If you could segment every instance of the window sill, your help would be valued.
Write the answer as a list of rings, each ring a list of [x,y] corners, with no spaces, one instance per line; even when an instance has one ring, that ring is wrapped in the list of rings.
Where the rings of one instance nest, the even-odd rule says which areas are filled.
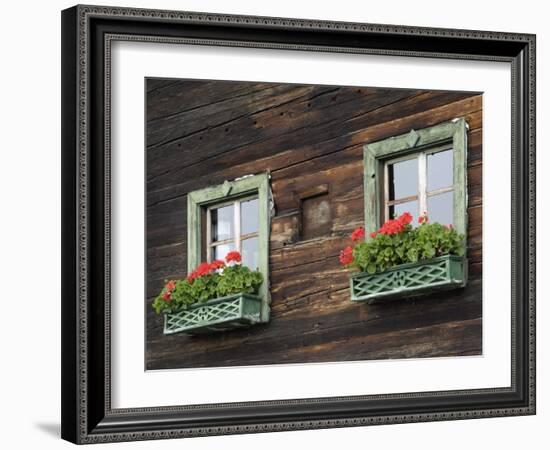
[[[260,314],[262,301],[260,297],[256,295],[242,293],[229,296],[212,299],[204,302],[191,305],[188,309],[173,313],[164,313],[164,335],[173,334],[182,332],[190,334],[202,334],[229,330],[249,326],[260,322]]]
[[[429,294],[436,291],[447,290],[465,287],[467,280],[467,259],[463,257],[447,255],[436,258],[399,265],[382,272],[371,274],[365,272],[354,275],[350,278],[351,301],[365,301],[369,304],[385,300]]]

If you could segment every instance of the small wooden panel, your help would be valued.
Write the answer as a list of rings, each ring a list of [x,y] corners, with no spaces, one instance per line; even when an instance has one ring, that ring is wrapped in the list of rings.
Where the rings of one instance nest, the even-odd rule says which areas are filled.
[[[301,240],[305,240],[317,238],[330,235],[332,227],[332,211],[328,193],[325,193],[303,199],[301,203]]]

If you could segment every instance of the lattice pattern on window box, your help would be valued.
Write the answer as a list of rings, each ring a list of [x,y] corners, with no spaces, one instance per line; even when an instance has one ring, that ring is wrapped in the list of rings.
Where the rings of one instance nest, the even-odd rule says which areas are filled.
[[[381,300],[388,299],[421,295],[427,294],[439,290],[446,290],[465,286],[467,277],[467,260],[462,257],[447,255],[436,258],[397,266],[382,272],[373,274],[361,273],[350,277],[350,283],[353,301],[365,301],[370,304]]]
[[[188,309],[173,313],[164,313],[164,334],[170,334],[182,332],[190,334],[197,334],[215,331],[223,331],[241,327],[249,326],[260,322],[260,318],[261,300],[259,296],[250,294],[238,294],[229,296],[213,299],[206,302],[192,305]]]

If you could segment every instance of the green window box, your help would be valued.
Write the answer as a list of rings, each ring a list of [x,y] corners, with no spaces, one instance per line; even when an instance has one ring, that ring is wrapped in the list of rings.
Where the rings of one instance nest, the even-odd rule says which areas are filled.
[[[164,312],[164,334],[171,334],[183,332],[189,334],[209,333],[214,332],[249,326],[261,322],[260,316],[261,312],[262,300],[260,296],[249,294],[238,294],[234,295],[212,299],[205,302],[191,305],[188,309],[172,313]]]
[[[369,304],[385,300],[428,294],[436,291],[453,289],[465,286],[467,279],[467,258],[451,255],[446,255],[435,258],[418,262],[399,265],[382,272],[371,274],[365,272],[354,275],[350,278],[350,284],[352,296],[352,301],[364,301]]]

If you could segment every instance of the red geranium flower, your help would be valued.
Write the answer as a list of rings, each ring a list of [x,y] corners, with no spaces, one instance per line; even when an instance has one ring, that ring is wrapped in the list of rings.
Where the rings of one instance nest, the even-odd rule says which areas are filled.
[[[208,274],[211,273],[212,269],[213,269],[211,265],[212,264],[206,263],[208,262],[203,262],[196,268],[197,276],[203,276]]]
[[[234,262],[239,263],[241,262],[241,254],[237,251],[231,251],[227,253],[226,258],[225,258],[227,263],[234,261]]]
[[[211,264],[211,268],[214,270],[221,268],[225,266],[225,262],[221,260],[214,260]]]
[[[411,214],[409,212],[405,212],[397,219],[403,226],[406,225],[407,225],[411,223],[413,218]]]
[[[197,278],[207,275],[211,273],[215,270],[225,266],[224,262],[220,260],[216,260],[211,263],[204,262],[200,263],[198,267],[187,276],[187,282],[191,283]]]
[[[424,212],[420,217],[419,215],[418,222],[420,224],[427,223],[428,221],[428,217],[426,212]]]
[[[171,298],[171,292],[169,291],[167,291],[162,294],[162,297],[165,302],[169,302]]]
[[[388,235],[392,235],[400,233],[400,232],[404,231],[404,223],[401,222],[400,219],[390,219],[384,223],[378,232],[382,234]]]
[[[354,241],[358,241],[365,238],[365,231],[363,227],[359,227],[353,231],[351,235],[352,240]]]
[[[370,236],[371,238],[375,238],[378,234],[378,233],[379,232],[375,231],[371,233]]]
[[[349,247],[344,248],[340,253],[339,259],[342,265],[348,265],[352,263],[353,261],[353,249],[351,246],[347,246]]]
[[[171,280],[165,285],[165,289],[168,291],[172,291],[175,288],[176,284],[177,283],[173,280]]]

